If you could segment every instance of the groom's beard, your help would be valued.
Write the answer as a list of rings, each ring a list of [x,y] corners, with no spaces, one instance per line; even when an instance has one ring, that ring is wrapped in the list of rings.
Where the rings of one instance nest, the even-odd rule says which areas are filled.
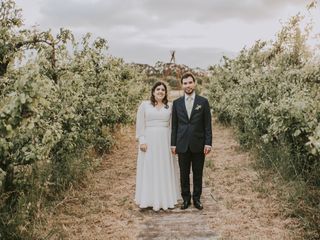
[[[190,95],[194,92],[194,89],[193,89],[189,92],[188,93],[187,89],[184,90],[185,94]]]

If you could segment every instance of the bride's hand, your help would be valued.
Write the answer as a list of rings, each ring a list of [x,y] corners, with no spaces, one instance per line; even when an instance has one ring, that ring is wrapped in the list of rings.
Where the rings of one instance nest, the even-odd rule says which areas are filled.
[[[139,147],[142,152],[146,152],[147,150],[147,144],[140,144],[140,147]]]

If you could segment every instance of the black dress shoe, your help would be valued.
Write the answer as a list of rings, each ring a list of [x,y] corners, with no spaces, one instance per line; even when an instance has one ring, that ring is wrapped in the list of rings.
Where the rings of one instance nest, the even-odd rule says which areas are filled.
[[[181,209],[184,210],[188,208],[191,204],[191,203],[190,199],[189,201],[183,201],[182,206],[181,204]]]
[[[200,200],[194,200],[194,204],[195,208],[199,209],[197,210],[202,210],[203,209],[203,205],[201,204]]]

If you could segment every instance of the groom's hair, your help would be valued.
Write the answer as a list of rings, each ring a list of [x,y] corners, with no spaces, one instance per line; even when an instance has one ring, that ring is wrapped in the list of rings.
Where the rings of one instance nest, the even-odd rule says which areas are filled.
[[[191,72],[187,72],[183,74],[180,80],[181,84],[183,83],[183,79],[185,79],[189,77],[191,77],[195,83],[195,78],[193,74]]]

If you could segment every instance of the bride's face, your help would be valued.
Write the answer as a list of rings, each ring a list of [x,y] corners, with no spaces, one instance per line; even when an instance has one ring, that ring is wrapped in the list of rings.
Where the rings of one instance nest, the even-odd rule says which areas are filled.
[[[155,98],[155,100],[160,101],[162,101],[165,97],[166,93],[165,88],[163,85],[160,85],[156,87],[153,93],[153,94]]]

